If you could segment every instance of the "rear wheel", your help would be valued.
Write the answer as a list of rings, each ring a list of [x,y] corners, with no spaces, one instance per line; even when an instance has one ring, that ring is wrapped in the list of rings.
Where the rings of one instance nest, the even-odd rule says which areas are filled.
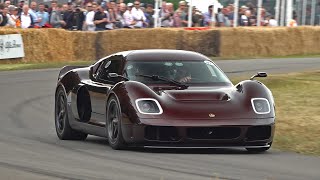
[[[121,126],[121,120],[120,107],[118,102],[116,98],[114,96],[109,99],[107,107],[107,118],[106,116],[107,132],[108,140],[109,144],[113,149],[118,150],[123,149],[126,147],[125,142],[122,135]]]
[[[67,101],[65,93],[62,87],[59,87],[56,94],[55,101],[55,124],[57,136],[62,140],[84,140],[87,138],[87,134],[77,131],[73,130],[70,125],[69,123],[67,105]]]

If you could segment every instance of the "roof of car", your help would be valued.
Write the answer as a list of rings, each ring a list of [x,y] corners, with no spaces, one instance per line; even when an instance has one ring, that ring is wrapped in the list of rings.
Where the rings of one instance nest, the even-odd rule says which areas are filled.
[[[126,51],[117,53],[117,54],[121,54],[126,57],[127,60],[130,61],[143,60],[141,61],[147,60],[145,61],[153,60],[157,61],[158,60],[163,60],[167,61],[174,60],[172,61],[183,60],[191,60],[189,61],[200,60],[198,61],[208,60],[209,58],[199,53],[191,51],[180,50],[160,49],[148,49],[146,50],[138,50]]]

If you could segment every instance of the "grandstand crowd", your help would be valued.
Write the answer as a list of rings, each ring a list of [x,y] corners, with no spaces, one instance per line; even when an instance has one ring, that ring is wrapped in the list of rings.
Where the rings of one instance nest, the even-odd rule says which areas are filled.
[[[106,1],[102,0],[76,0],[71,3],[58,4],[58,2],[53,0],[48,4],[33,2],[28,5],[24,0],[20,0],[17,4],[13,4],[11,0],[7,0],[0,5],[0,26],[4,26],[16,28],[61,28],[69,30],[97,31],[110,30],[122,28],[153,28],[155,23],[156,18],[161,27],[188,27],[188,3],[184,1],[179,1],[179,5],[176,10],[173,4],[164,0],[159,10],[156,10],[152,4],[144,4],[143,1],[136,0],[126,4],[121,0],[112,0]],[[218,8],[217,12],[213,12],[214,6],[209,4],[207,12],[201,12],[195,7],[192,8],[192,27],[232,27],[234,22],[234,4],[230,4],[223,8]],[[254,5],[240,6],[237,22],[238,26],[257,26],[257,9]],[[261,26],[276,26],[278,24],[272,15],[262,8],[261,17]],[[296,22],[291,25],[296,27]]]

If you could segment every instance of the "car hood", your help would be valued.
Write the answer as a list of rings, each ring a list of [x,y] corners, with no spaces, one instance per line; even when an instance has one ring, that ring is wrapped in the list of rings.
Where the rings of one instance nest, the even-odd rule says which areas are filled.
[[[268,89],[261,83],[255,81],[251,81],[244,81],[235,86],[231,84],[230,85],[216,86],[190,86],[186,88],[181,88],[174,86],[145,85],[145,84],[138,82],[131,82],[129,81],[124,83],[124,88],[119,88],[120,91],[122,89],[126,91],[120,95],[122,104],[124,104],[131,100],[130,105],[133,108],[126,108],[122,110],[126,111],[126,109],[130,109],[133,111],[127,116],[134,117],[138,117],[144,119],[187,120],[199,120],[240,119],[262,119],[275,117],[274,104],[272,95]],[[151,98],[157,100],[163,111],[161,114],[145,114],[139,112],[136,103],[138,98]],[[271,111],[267,114],[257,114],[253,109],[251,99],[253,98],[266,98],[269,102]],[[128,95],[128,99],[124,99],[125,95]]]
[[[246,93],[240,92],[233,86],[228,86],[214,87],[190,87],[186,89],[168,89],[156,90],[157,95],[158,93],[158,98],[156,98],[159,102],[163,110],[163,114],[159,115],[151,115],[141,117],[143,118],[150,118],[173,119],[194,120],[209,119],[213,119],[217,120],[222,119],[236,119],[267,118],[274,117],[273,112],[266,114],[256,114],[252,108],[251,99],[256,95],[251,95]]]

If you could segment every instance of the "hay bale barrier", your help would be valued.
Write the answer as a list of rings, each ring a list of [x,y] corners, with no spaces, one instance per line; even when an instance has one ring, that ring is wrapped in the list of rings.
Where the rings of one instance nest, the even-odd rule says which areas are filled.
[[[238,28],[224,28],[220,30],[220,51],[219,56],[224,57],[270,57],[277,56],[300,55],[320,54],[320,27],[299,27],[293,28],[285,27],[281,27],[275,28],[242,27]]]
[[[202,53],[209,56],[218,56],[219,52],[219,42],[220,44],[219,35],[219,30],[215,29],[216,30],[208,30],[196,31],[198,30],[192,31],[181,31],[182,35],[181,37],[180,35],[179,43],[180,45],[178,49],[194,51]]]
[[[74,61],[84,61],[89,60],[91,61],[96,59],[96,41],[97,33],[93,32],[85,32],[81,31],[77,32],[73,32],[65,31],[69,33],[70,33],[69,36],[71,38],[72,44],[72,50],[73,56],[65,60]]]
[[[295,55],[320,54],[320,27],[306,27],[293,28],[283,27],[274,28],[262,27],[217,28],[206,30],[185,30],[181,28],[132,29],[123,29],[99,32],[78,32],[68,31],[61,29],[22,29],[0,28],[0,35],[9,34],[22,34],[24,44],[25,58],[16,59],[0,60],[0,63],[43,62],[59,61],[96,60],[116,52],[129,50],[146,49],[178,49],[196,51],[204,54],[208,56],[214,56],[226,58],[239,57],[265,57]]]

